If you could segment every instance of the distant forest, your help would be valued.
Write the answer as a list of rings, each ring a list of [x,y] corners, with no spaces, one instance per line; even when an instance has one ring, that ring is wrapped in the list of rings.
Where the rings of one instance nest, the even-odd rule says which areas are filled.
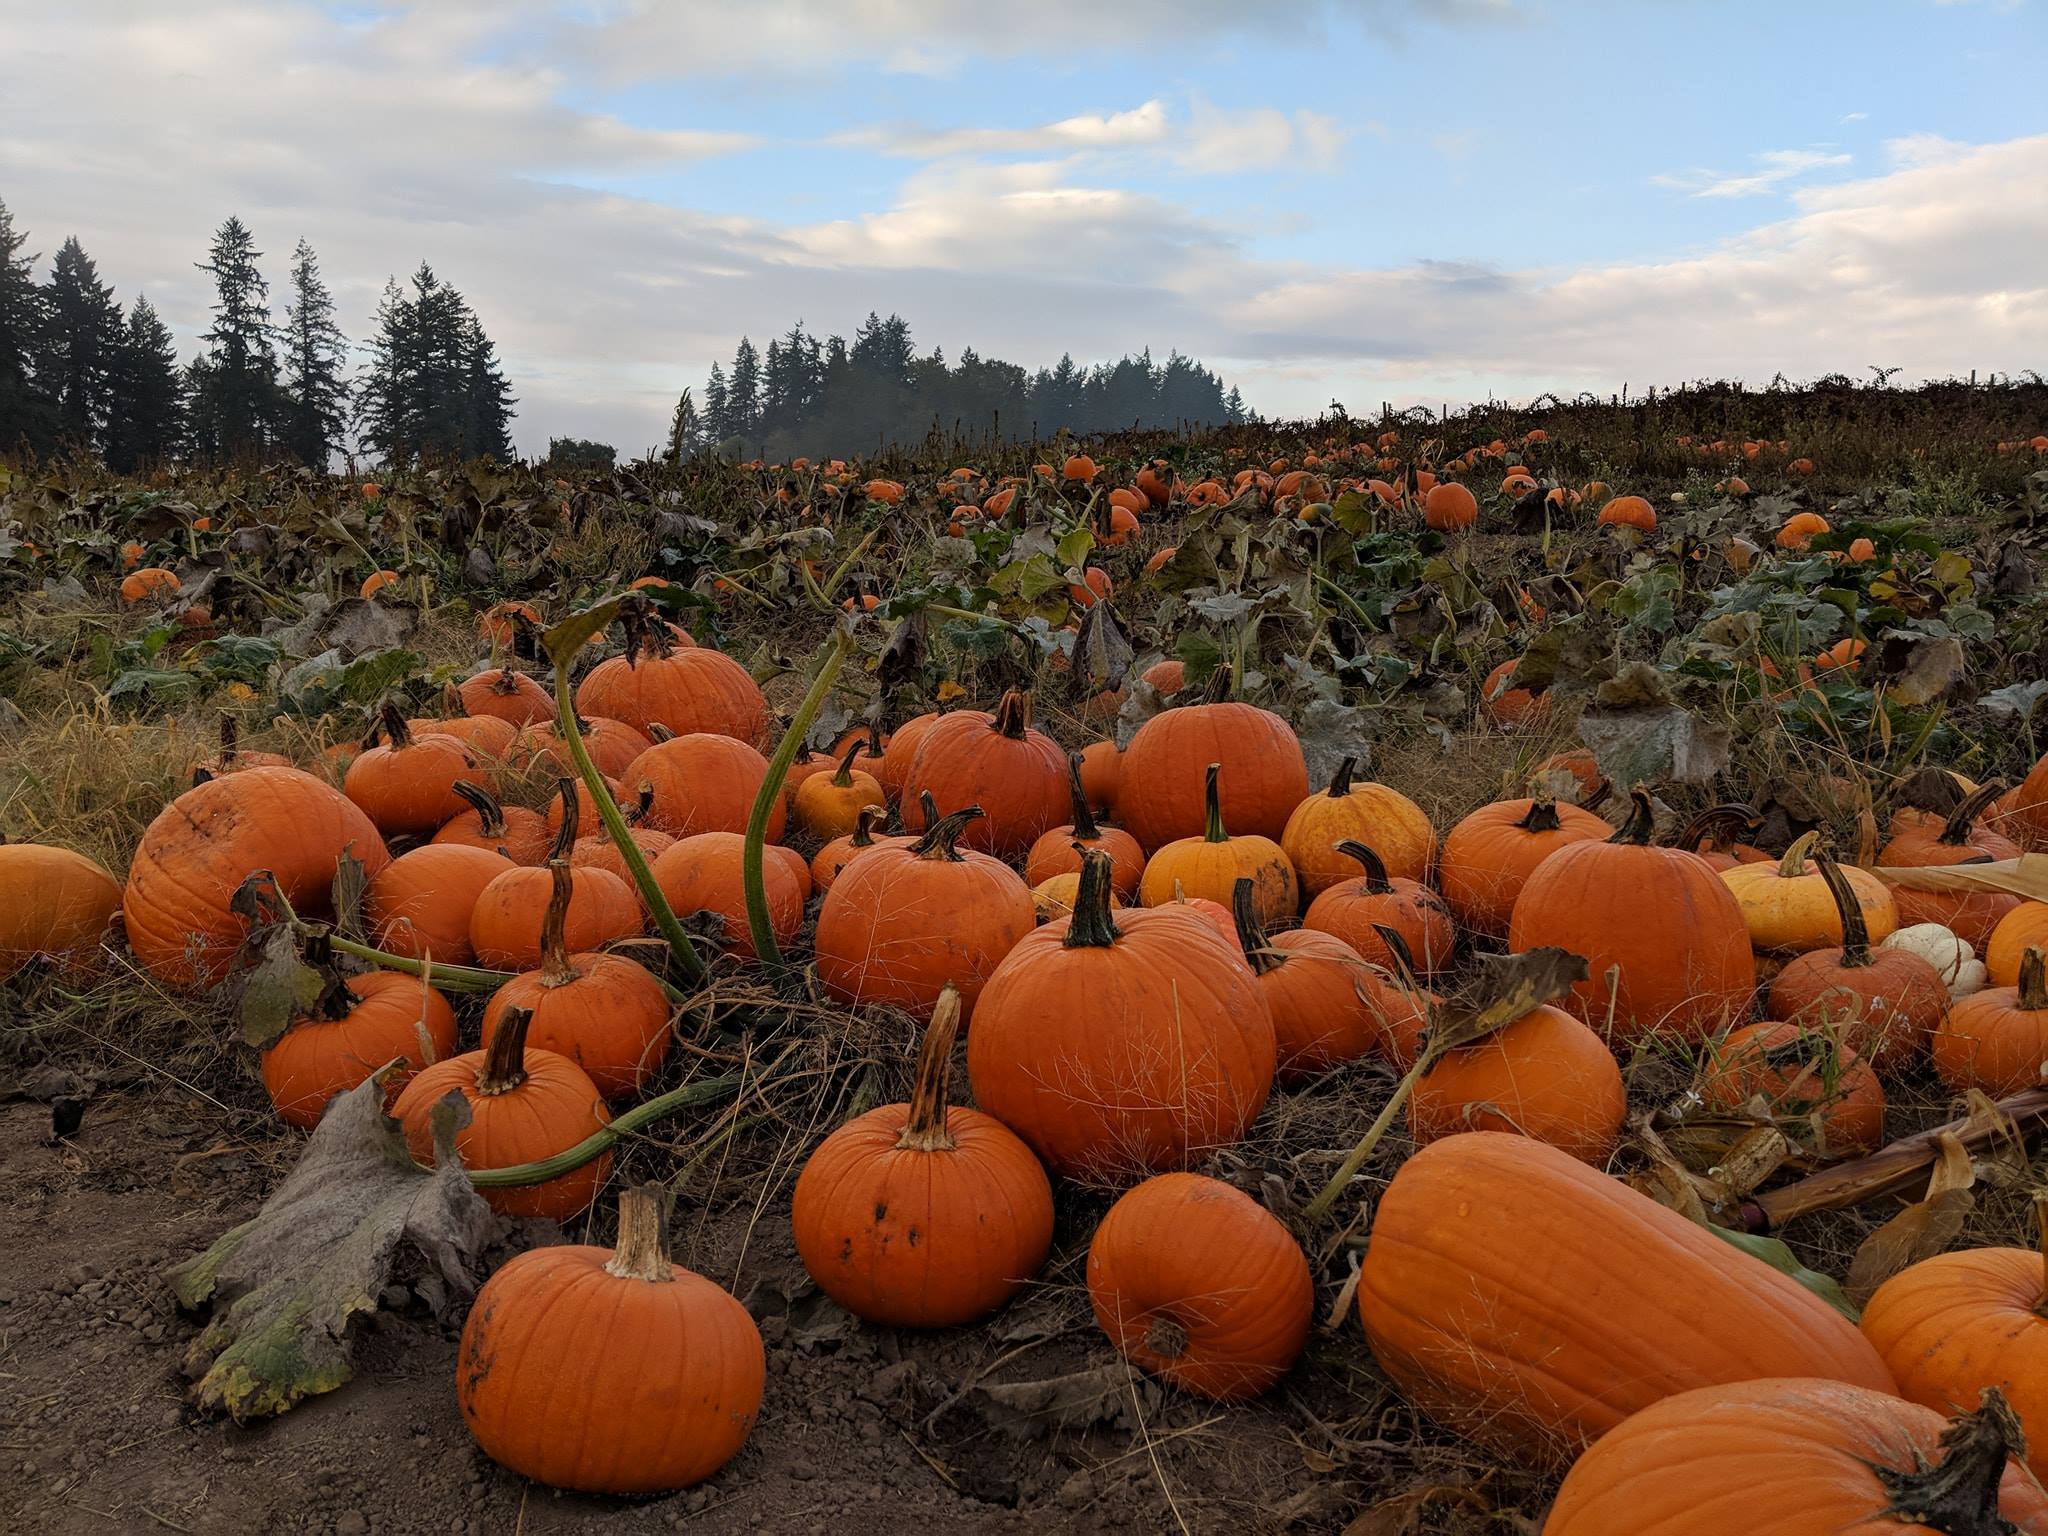
[[[743,336],[730,364],[714,363],[700,396],[686,389],[676,407],[667,444],[671,457],[713,450],[777,458],[864,453],[883,443],[915,443],[934,430],[946,435],[1048,436],[1062,428],[1080,432],[1138,427],[1239,424],[1256,420],[1235,387],[1227,389],[1215,373],[1176,351],[1157,364],[1149,351],[1089,368],[1067,356],[1035,372],[966,348],[950,366],[939,348],[918,357],[905,319],[870,313],[851,341],[808,333],[801,320],[762,351]]]

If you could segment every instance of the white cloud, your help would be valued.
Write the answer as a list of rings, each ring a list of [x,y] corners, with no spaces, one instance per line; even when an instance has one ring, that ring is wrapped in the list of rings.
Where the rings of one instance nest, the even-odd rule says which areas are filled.
[[[1105,115],[1087,113],[1024,129],[984,128],[932,129],[909,125],[888,125],[851,130],[834,137],[834,142],[845,146],[871,148],[893,156],[930,160],[968,156],[1115,149],[1158,144],[1167,137],[1171,127],[1165,102],[1155,99],[1129,110]]]
[[[1756,168],[1746,173],[1726,173],[1708,170],[1665,173],[1650,178],[1655,185],[1682,191],[1699,198],[1736,198],[1765,195],[1780,189],[1783,185],[1816,171],[1852,164],[1851,154],[1815,149],[1767,150],[1755,156]]]
[[[1867,120],[1869,113],[1864,111],[1853,111],[1841,115],[1839,121],[1846,123],[1857,122]]]
[[[1323,170],[1335,165],[1348,135],[1334,118],[1303,108],[1290,113],[1271,107],[1237,109],[1219,107],[1200,97],[1194,98],[1186,136],[1175,152],[1175,161],[1182,169],[1201,174],[1222,174],[1281,167]]]

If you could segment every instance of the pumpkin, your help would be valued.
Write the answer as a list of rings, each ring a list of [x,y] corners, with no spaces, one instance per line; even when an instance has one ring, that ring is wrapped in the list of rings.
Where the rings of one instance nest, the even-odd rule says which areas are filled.
[[[520,1253],[493,1274],[476,1296],[460,1340],[455,1384],[463,1420],[486,1453],[516,1474],[555,1487],[609,1495],[646,1495],[688,1487],[712,1475],[743,1447],[758,1413],[767,1371],[760,1333],[744,1306],[715,1283],[670,1261],[663,1241],[660,1189],[642,1186],[621,1193],[617,1247],[554,1245]]]
[[[1308,793],[1307,769],[1298,737],[1281,717],[1256,706],[1225,700],[1231,669],[1218,667],[1201,702],[1178,705],[1157,714],[1140,726],[1123,751],[1117,800],[1120,822],[1150,852],[1178,839],[1203,836],[1208,825],[1204,767],[1211,762],[1222,764],[1221,809],[1223,820],[1239,834],[1279,840],[1294,809]]]
[[[1799,512],[1788,518],[1776,534],[1775,541],[1778,548],[1789,551],[1805,551],[1813,537],[1830,531],[1830,525],[1824,517],[1814,512]]]
[[[495,651],[512,647],[517,642],[523,626],[538,631],[542,624],[542,616],[531,604],[515,600],[506,600],[493,605],[480,614],[477,624],[478,635]]]
[[[1226,831],[1222,818],[1219,792],[1220,764],[1210,763],[1205,772],[1206,829],[1203,835],[1174,841],[1154,852],[1145,864],[1138,891],[1143,904],[1152,908],[1173,901],[1180,893],[1228,905],[1237,878],[1250,877],[1254,887],[1253,905],[1261,923],[1274,923],[1297,912],[1299,896],[1293,868],[1277,842],[1257,834],[1233,836]]]
[[[2048,1495],[2013,1462],[2018,1443],[2002,1403],[1951,1424],[1933,1409],[1837,1381],[1792,1378],[1724,1384],[1680,1393],[1635,1413],[1585,1453],[1564,1480],[1543,1527],[1544,1536],[1780,1536],[1931,1536],[1936,1533],[2048,1532]]]
[[[309,1014],[298,1018],[261,1054],[260,1075],[272,1105],[287,1123],[311,1131],[335,1095],[357,1087],[397,1057],[406,1064],[386,1082],[387,1093],[396,1093],[413,1072],[456,1053],[457,1023],[447,999],[421,979],[389,970],[342,978],[334,975]]]
[[[1833,1024],[1850,1047],[1880,1069],[1890,1070],[1920,1056],[1931,1033],[1948,1011],[1950,989],[1926,958],[1901,948],[1871,945],[1859,893],[1842,867],[1822,853],[1814,861],[1835,902],[1845,940],[1841,946],[1811,950],[1788,961],[1771,984],[1767,1009],[1773,1017],[1797,1023]]]
[[[1828,884],[1809,855],[1819,837],[1811,831],[1797,839],[1779,862],[1745,864],[1723,872],[1721,878],[1735,895],[1757,952],[1792,954],[1844,944],[1841,913]],[[1898,911],[1887,884],[1870,872],[1846,865],[1841,872],[1854,892],[1866,927],[1867,943],[1880,943],[1899,926]]]
[[[121,600],[124,606],[135,606],[152,600],[167,603],[176,598],[182,591],[182,582],[175,572],[162,567],[144,567],[132,571],[122,578],[119,589]]]
[[[1118,898],[1127,902],[1137,891],[1146,863],[1144,853],[1137,841],[1121,828],[1098,824],[1085,789],[1082,753],[1070,753],[1067,758],[1071,821],[1046,832],[1032,844],[1025,860],[1024,880],[1035,889],[1057,875],[1078,874],[1083,849],[1097,846],[1111,855],[1114,892]]]
[[[1994,1099],[2042,1084],[2048,1077],[2048,985],[2044,985],[2042,949],[2030,946],[2023,955],[2016,986],[1988,988],[1955,1002],[1931,1037],[1933,1065],[1942,1082],[1956,1093],[1976,1088]]]
[[[1641,496],[1625,495],[1608,500],[1601,508],[1597,516],[1598,526],[1627,527],[1643,531],[1653,531],[1657,525],[1657,516],[1650,502]]]
[[[643,915],[650,910],[618,846],[608,832],[602,829],[594,835],[580,837],[572,847],[569,862],[573,868],[594,868],[611,873],[627,884],[641,904]],[[670,835],[647,827],[628,825],[627,835],[649,866],[677,840]]]
[[[483,669],[458,685],[458,695],[464,711],[470,716],[490,716],[506,720],[516,727],[551,721],[557,712],[554,696],[530,676],[513,667]]]
[[[460,741],[486,761],[497,762],[512,752],[522,728],[497,715],[470,715],[462,706],[459,689],[451,682],[443,688],[443,715],[408,719],[408,726],[416,736],[447,735]]]
[[[1835,1033],[1791,1023],[1765,1022],[1739,1028],[1711,1046],[1697,1088],[1705,1105],[1731,1113],[1760,1100],[1771,1119],[1790,1131],[1806,1128],[1817,1151],[1827,1157],[1859,1155],[1875,1150],[1884,1140],[1886,1097],[1873,1067]]]
[[[1518,658],[1502,662],[1489,672],[1480,687],[1480,709],[1484,717],[1493,724],[1507,730],[1519,730],[1540,725],[1548,719],[1551,699],[1547,690],[1541,692],[1514,685],[1520,662]]]
[[[992,856],[958,846],[964,827],[982,813],[977,806],[939,818],[921,838],[882,844],[844,866],[819,909],[814,939],[817,973],[828,994],[846,1003],[892,1007],[927,1020],[948,983],[958,988],[964,1020],[972,1020],[983,985],[1012,947],[1036,926],[1031,893],[1014,871]]]
[[[470,1106],[471,1121],[456,1132],[455,1143],[465,1169],[479,1171],[543,1160],[569,1150],[610,1122],[598,1089],[578,1065],[555,1052],[525,1048],[530,1013],[514,1007],[500,1017],[488,1048],[445,1059],[415,1073],[392,1109],[415,1161],[431,1166],[435,1160],[431,1111],[450,1090],[460,1092]],[[494,1210],[507,1217],[568,1219],[588,1208],[609,1174],[612,1156],[608,1150],[587,1164],[538,1184],[480,1191]]]
[[[1467,1131],[1507,1131],[1544,1142],[1599,1168],[1614,1152],[1627,1111],[1626,1092],[1619,1067],[1609,1049],[1587,1025],[1560,1009],[1542,1004],[1490,1034],[1444,1053],[1417,1081],[1408,1102],[1409,1131],[1419,1147]]]
[[[744,883],[745,835],[737,831],[710,831],[679,838],[652,863],[652,875],[671,908],[681,918],[703,911],[720,918],[720,941],[729,951],[751,961],[758,959],[747,910]],[[809,871],[806,862],[793,850],[771,846],[763,848],[762,875],[771,933],[778,947],[791,943],[801,925],[808,893]]]
[[[603,776],[614,778],[625,776],[630,764],[653,745],[648,736],[622,721],[601,717],[578,718],[579,731],[588,755]],[[541,771],[575,775],[579,770],[568,744],[549,723],[538,723],[527,728],[515,742],[514,771]]]
[[[1368,844],[1376,850],[1389,874],[1419,881],[1426,878],[1436,853],[1437,840],[1427,815],[1406,794],[1377,783],[1352,781],[1357,758],[1343,758],[1326,790],[1303,799],[1290,815],[1279,840],[1296,872],[1304,899],[1312,900],[1352,874],[1351,860],[1336,851],[1336,844],[1348,840]]]
[[[1814,1293],[1691,1221],[1563,1152],[1531,1138],[1484,1131],[1450,1136],[1422,1148],[1403,1164],[1379,1200],[1358,1284],[1358,1308],[1373,1354],[1404,1395],[1443,1426],[1528,1461],[1556,1465],[1649,1404],[1695,1387],[1789,1375],[1825,1377],[1883,1393],[1894,1390],[1889,1371],[1852,1324]]]
[[[1430,487],[1423,499],[1424,518],[1427,528],[1443,532],[1460,531],[1472,527],[1478,519],[1478,504],[1472,492],[1463,485],[1453,482],[1443,482]]]
[[[981,992],[967,1046],[970,1080],[977,1104],[1021,1135],[1053,1172],[1072,1179],[1111,1180],[1179,1165],[1242,1136],[1270,1095],[1276,1050],[1272,1020],[1255,977],[1227,932],[1187,906],[1169,905],[1111,915],[1109,855],[1089,850],[1073,915],[1026,932],[995,969]]]
[[[1113,815],[1121,782],[1121,751],[1113,740],[1104,739],[1089,743],[1081,749],[1081,776],[1084,792],[1092,809],[1099,815]]]
[[[483,890],[512,863],[502,851],[439,841],[413,849],[391,861],[366,883],[364,911],[377,945],[392,954],[450,965],[467,965],[475,958],[469,934],[470,917]]]
[[[541,964],[543,925],[555,884],[552,869],[516,866],[497,874],[478,896],[470,916],[470,945],[480,965],[519,972]],[[572,895],[564,922],[565,940],[573,951],[586,951],[642,931],[640,900],[627,882],[606,870],[587,866],[571,869]],[[576,841],[579,819],[569,779],[558,782],[564,812],[548,863],[566,863]]]
[[[2017,984],[2022,960],[2027,949],[2036,945],[2048,950],[2048,902],[2026,901],[1999,922],[1985,948],[1983,956],[1989,980],[1995,986],[2013,986]]]
[[[192,787],[173,800],[144,830],[131,864],[122,900],[128,943],[139,961],[166,986],[188,989],[211,985],[225,976],[248,931],[247,919],[230,908],[233,897],[251,872],[262,868],[274,876],[278,889],[302,917],[326,915],[338,862],[347,853],[374,879],[390,857],[374,825],[353,802],[319,779],[294,768],[254,768]]]
[[[1363,867],[1362,875],[1329,886],[1310,903],[1302,921],[1304,927],[1337,935],[1370,964],[1393,966],[1396,957],[1378,929],[1389,928],[1401,936],[1418,976],[1426,978],[1450,967],[1456,943],[1456,925],[1441,896],[1415,879],[1390,877],[1386,864],[1372,846],[1348,838],[1337,845],[1336,852]]]
[[[2004,812],[1997,824],[2015,840],[2033,849],[2048,847],[2048,755],[2044,755],[2003,802]]]
[[[1749,1010],[1755,986],[1755,962],[1741,910],[1724,879],[1691,853],[1651,845],[1652,811],[1649,794],[1639,786],[1632,793],[1631,817],[1608,841],[1573,843],[1544,860],[1526,882],[1510,916],[1508,943],[1516,953],[1552,945],[1587,958],[1590,975],[1575,985],[1564,1006],[1615,1042],[1629,1043],[1663,1030],[1696,1039],[1718,1032]]]
[[[1590,807],[1601,803],[1611,791],[1611,786],[1599,766],[1597,756],[1588,749],[1575,749],[1555,754],[1538,764],[1530,779],[1531,786],[1550,789],[1573,804]]]
[[[1085,1276],[1095,1321],[1119,1352],[1139,1368],[1199,1397],[1228,1402],[1254,1398],[1273,1387],[1302,1354],[1313,1320],[1313,1287],[1306,1258],[1285,1226],[1252,1198],[1215,1178],[1171,1171],[1148,1179],[1121,1195],[1103,1218],[1090,1242]]]
[[[1998,832],[1977,825],[1978,819],[2004,792],[2003,782],[1991,782],[1964,797],[1945,820],[1917,811],[1903,811],[1894,819],[1893,836],[1877,856],[1879,867],[1922,867],[1970,864],[2017,858],[2022,851],[2018,843]],[[1902,927],[1932,922],[1950,930],[1975,948],[1987,945],[1998,923],[2021,903],[2018,896],[1997,891],[1957,892],[1915,890],[1903,885],[1890,887]]]
[[[744,833],[768,770],[767,760],[751,745],[728,734],[691,731],[656,743],[629,762],[622,779],[627,785],[646,785],[651,791],[644,816],[645,825],[679,839],[707,831]],[[785,800],[778,796],[770,807],[765,836],[770,843],[780,843],[786,828]]]
[[[106,869],[86,856],[66,848],[30,843],[8,843],[0,838],[0,983],[37,956],[45,956],[65,972],[81,972],[90,966],[113,915],[122,905],[122,887]]]
[[[223,713],[219,726],[219,749],[217,755],[193,767],[193,782],[200,782],[201,776],[216,777],[258,766],[292,766],[291,759],[279,753],[241,748],[239,744],[239,725],[234,715]]]
[[[342,789],[386,836],[427,835],[464,811],[465,802],[453,787],[459,782],[481,787],[488,778],[483,763],[466,745],[452,736],[413,736],[407,721],[394,702],[386,701],[379,714],[379,728],[385,744],[373,745],[368,741],[347,766]]]
[[[1180,691],[1185,685],[1185,663],[1178,658],[1168,657],[1153,663],[1140,673],[1140,679],[1151,687],[1164,699]]]
[[[570,954],[565,941],[565,924],[573,889],[570,866],[558,860],[550,865],[551,891],[542,923],[540,967],[515,976],[497,989],[483,1010],[482,1037],[486,1049],[509,1008],[525,1009],[531,1016],[527,1038],[531,1046],[555,1052],[580,1066],[608,1101],[631,1097],[657,1072],[669,1048],[671,1010],[661,985],[642,965],[621,956],[592,952]]]
[[[1973,947],[1944,926],[1931,923],[1919,923],[1899,928],[1883,942],[1882,948],[1907,950],[1926,960],[1934,969],[1947,989],[1951,1001],[1981,990],[1988,982],[1988,968],[1976,957]]]
[[[883,787],[892,805],[904,799],[906,782],[918,747],[926,730],[942,716],[936,712],[929,712],[907,719],[888,736],[886,748],[878,759],[871,758],[870,767],[877,781]]]
[[[451,785],[452,793],[470,808],[447,820],[433,835],[429,845],[456,845],[496,852],[517,864],[532,866],[546,861],[553,838],[544,815],[523,807],[504,807],[483,787],[464,780]]]
[[[798,1253],[812,1279],[837,1303],[867,1321],[896,1327],[954,1327],[996,1311],[1042,1269],[1050,1248],[1054,1218],[1050,1182],[1031,1150],[996,1119],[975,1109],[948,1107],[948,1081],[961,1010],[957,991],[944,988],[925,1032],[910,1101],[872,1109],[834,1130],[808,1159],[796,1182],[790,1216]]]
[[[886,793],[872,774],[853,768],[854,759],[869,746],[864,737],[855,737],[838,760],[834,771],[812,776],[801,785],[792,802],[795,821],[812,838],[828,839],[852,832],[862,810],[870,806],[886,806]]]
[[[1381,1043],[1392,990],[1341,938],[1304,927],[1268,936],[1254,911],[1251,880],[1240,878],[1233,891],[1232,914],[1239,943],[1258,981],[1273,1021],[1276,1040],[1276,1077],[1282,1085],[1295,1086],[1343,1063],[1364,1056]]]
[[[1438,859],[1438,888],[1459,927],[1497,940],[1506,938],[1514,905],[1530,875],[1556,850],[1574,843],[1606,839],[1613,830],[1598,814],[1549,799],[1516,799],[1491,803],[1463,818],[1446,836]]]
[[[627,653],[599,662],[579,683],[574,699],[579,714],[619,719],[644,734],[657,723],[678,737],[699,732],[729,736],[752,745],[762,744],[769,732],[770,716],[765,697],[745,668],[724,653],[704,647],[678,646],[665,624],[642,625],[629,635]]]
[[[2001,1391],[2022,1425],[2029,1448],[2028,1463],[2037,1477],[2048,1478],[2048,1195],[2036,1193],[2034,1205],[2040,1241],[2037,1251],[2016,1247],[1981,1247],[1934,1255],[1911,1265],[1882,1283],[1864,1307],[1860,1327],[1892,1370],[1904,1398],[1942,1412],[1977,1400],[1987,1387]]]
[[[994,713],[960,711],[941,717],[922,733],[904,787],[906,797],[929,790],[942,812],[975,804],[984,814],[970,822],[962,835],[963,846],[1005,859],[1018,858],[1049,828],[1058,824],[1069,803],[1065,757],[1050,737],[1030,727],[1030,695],[1013,689],[1005,694]]]

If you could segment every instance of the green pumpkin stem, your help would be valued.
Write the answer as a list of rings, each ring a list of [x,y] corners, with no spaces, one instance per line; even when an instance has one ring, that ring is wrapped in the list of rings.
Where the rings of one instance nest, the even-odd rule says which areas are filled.
[[[1071,808],[1071,828],[1075,838],[1091,842],[1099,840],[1101,833],[1083,786],[1082,775],[1083,757],[1078,752],[1067,755]]]
[[[662,1186],[653,1183],[625,1188],[620,1194],[618,1210],[618,1235],[611,1257],[603,1267],[606,1273],[618,1278],[653,1283],[673,1283],[677,1277],[667,1249]]]
[[[1221,815],[1219,789],[1220,763],[1212,763],[1207,766],[1205,777],[1205,825],[1204,840],[1212,845],[1229,841]]]
[[[1098,848],[1082,849],[1078,886],[1066,935],[1062,941],[1064,947],[1111,947],[1123,936],[1115,923],[1111,909],[1113,861],[1108,853]]]
[[[1264,974],[1278,967],[1282,957],[1269,948],[1267,937],[1259,921],[1254,904],[1254,881],[1249,877],[1238,877],[1233,884],[1231,910],[1240,944],[1246,959],[1256,974]]]
[[[1628,818],[1607,841],[1616,844],[1634,846],[1649,846],[1654,830],[1654,811],[1651,796],[1645,787],[1639,784],[1630,790],[1631,809]]]
[[[1867,924],[1860,901],[1849,879],[1836,860],[1823,851],[1815,850],[1814,863],[1836,906],[1843,933],[1840,964],[1845,968],[1865,968],[1874,963]]]
[[[542,984],[552,988],[579,978],[568,953],[565,936],[566,919],[573,894],[574,883],[571,865],[566,861],[555,857],[548,865],[551,881],[550,897],[544,912],[540,936]]]
[[[921,1043],[907,1118],[895,1145],[900,1151],[943,1152],[955,1150],[957,1143],[948,1126],[948,1100],[952,1054],[958,1031],[961,1008],[958,991],[949,981],[941,992]]]
[[[851,776],[855,758],[869,747],[866,738],[856,737],[850,744],[841,758],[830,782],[835,787],[843,789],[852,787],[853,781]]]
[[[1936,841],[1942,845],[1952,847],[1967,847],[1975,823],[1987,808],[2005,792],[2006,786],[2002,780],[1993,780],[1960,801],[1948,818]]]
[[[2020,1009],[2030,1012],[2048,1011],[2048,960],[2037,946],[2028,946],[2022,957],[2018,975],[2017,998]]]
[[[568,861],[577,840],[580,822],[580,807],[575,791],[574,781],[565,777],[558,780],[557,789],[562,805],[561,823],[555,840],[550,851],[550,859]]]
[[[1346,838],[1332,845],[1335,851],[1361,864],[1364,871],[1362,878],[1367,892],[1375,896],[1391,894],[1392,886],[1386,865],[1376,850],[1360,841]]]
[[[526,1081],[524,1058],[525,1044],[532,1017],[532,1010],[514,1005],[506,1007],[500,1015],[484,1053],[484,1061],[476,1076],[475,1083],[478,1093],[488,1098],[514,1091]]]
[[[471,807],[478,817],[479,831],[482,836],[502,839],[506,835],[507,827],[501,804],[483,787],[466,781],[458,780],[450,786],[453,793]]]
[[[981,807],[977,805],[963,808],[931,822],[928,829],[911,850],[920,858],[956,862],[963,858],[955,844],[968,823],[985,815]]]
[[[1351,794],[1353,775],[1357,766],[1357,758],[1353,756],[1345,756],[1340,762],[1333,774],[1326,793],[1329,798],[1342,800]]]
[[[1009,739],[1023,739],[1029,727],[1031,710],[1031,696],[1029,692],[1012,689],[1004,694],[997,707],[990,728]]]
[[[1555,832],[1562,828],[1555,800],[1547,798],[1536,798],[1531,801],[1530,808],[1516,824],[1518,829],[1531,833]]]
[[[1876,1464],[1871,1468],[1891,1502],[1879,1515],[1951,1536],[2006,1536],[2018,1528],[2000,1515],[2000,1487],[2010,1461],[2024,1459],[2027,1444],[2021,1422],[1997,1387],[1985,1387],[1977,1409],[1952,1419],[1939,1439],[1940,1454],[1931,1465],[1917,1463],[1910,1471]]]

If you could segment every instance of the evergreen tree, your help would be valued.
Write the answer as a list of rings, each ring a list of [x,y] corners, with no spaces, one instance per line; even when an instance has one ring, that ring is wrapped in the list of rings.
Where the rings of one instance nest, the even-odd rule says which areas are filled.
[[[105,454],[109,466],[126,474],[172,458],[185,437],[184,381],[180,371],[172,335],[146,296],[138,296],[131,310],[115,368],[112,419]]]
[[[511,458],[510,428],[516,402],[488,335],[460,292],[443,282],[424,261],[413,275],[409,291],[389,280],[376,312],[369,365],[357,388],[356,426],[363,445],[388,463],[402,463],[421,458],[455,460],[485,456]]]
[[[349,392],[342,371],[348,343],[335,320],[333,299],[319,272],[315,254],[303,238],[295,246],[291,270],[292,295],[287,307],[284,335],[285,375],[283,438],[285,447],[302,463],[325,469],[344,432]]]
[[[205,386],[215,439],[214,454],[225,457],[264,453],[271,444],[280,413],[278,366],[268,302],[268,286],[256,264],[263,253],[255,250],[251,233],[238,217],[230,216],[216,233],[207,262],[196,264],[215,278],[214,325],[201,337],[208,345]]]
[[[59,431],[65,444],[89,454],[103,450],[111,417],[116,363],[124,341],[122,316],[109,288],[99,280],[95,265],[74,236],[60,246],[44,301],[44,320],[36,370],[38,381],[55,404]]]
[[[368,364],[354,391],[355,429],[364,448],[383,461],[398,463],[407,458],[417,438],[407,415],[405,374],[411,322],[405,297],[394,278],[388,278],[373,316],[373,335],[367,346]]]
[[[728,385],[722,364],[714,360],[705,388],[705,421],[707,436],[713,444],[722,443],[733,435],[732,418]]]
[[[462,458],[487,457],[510,460],[514,451],[509,429],[516,400],[498,361],[495,348],[475,315],[465,304],[462,343],[465,370],[464,393],[466,412],[463,437],[456,450]]]
[[[43,295],[33,276],[36,253],[21,253],[28,236],[16,229],[6,204],[0,201],[0,456],[24,447],[39,453],[53,446],[56,435],[56,414],[43,390],[38,387],[34,372],[44,313]]]
[[[731,422],[731,435],[750,439],[758,436],[761,422],[761,367],[759,354],[748,336],[743,336],[736,350],[727,391],[727,407]]]
[[[695,407],[691,389],[685,387],[681,393],[673,413],[664,457],[668,462],[677,463],[692,454],[698,447],[703,428]]]

